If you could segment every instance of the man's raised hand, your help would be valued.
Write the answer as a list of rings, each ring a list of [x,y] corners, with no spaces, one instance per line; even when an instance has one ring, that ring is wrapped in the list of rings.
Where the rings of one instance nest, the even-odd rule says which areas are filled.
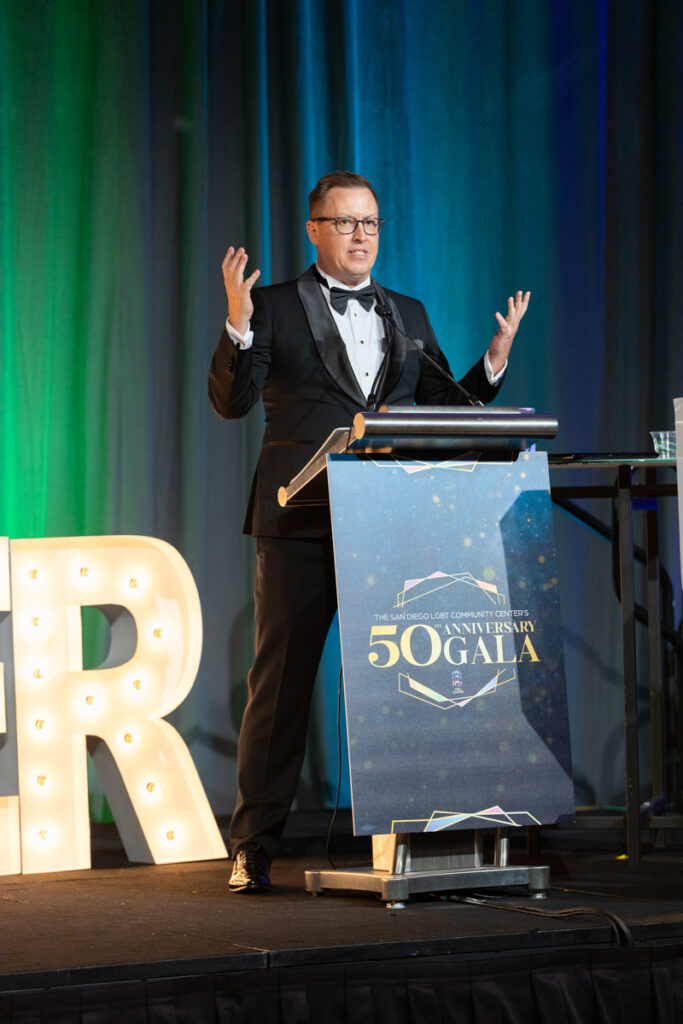
[[[530,298],[530,292],[523,293],[520,289],[514,297],[508,297],[508,309],[507,316],[503,317],[499,312],[494,313],[499,325],[499,329],[493,337],[488,350],[488,355],[494,375],[499,373],[505,365],[515,336],[522,318],[526,312]]]
[[[244,279],[244,273],[248,258],[247,254],[243,247],[236,249],[230,246],[222,262],[222,268],[226,293],[228,301],[228,318],[231,326],[240,334],[245,334],[249,328],[249,324],[253,313],[253,302],[251,296],[251,289],[260,275],[260,270],[256,269],[248,278]]]

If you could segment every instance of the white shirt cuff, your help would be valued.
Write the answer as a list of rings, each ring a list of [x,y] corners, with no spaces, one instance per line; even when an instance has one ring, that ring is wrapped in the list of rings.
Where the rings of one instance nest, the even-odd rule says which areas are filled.
[[[505,365],[496,375],[493,372],[487,351],[484,356],[484,364],[487,377],[489,384],[494,385],[498,383],[506,371],[508,363],[506,359]]]
[[[233,340],[235,344],[238,348],[243,350],[248,349],[252,346],[253,340],[253,331],[249,328],[246,333],[242,335],[230,324],[229,319],[226,319],[225,326],[227,332]]]

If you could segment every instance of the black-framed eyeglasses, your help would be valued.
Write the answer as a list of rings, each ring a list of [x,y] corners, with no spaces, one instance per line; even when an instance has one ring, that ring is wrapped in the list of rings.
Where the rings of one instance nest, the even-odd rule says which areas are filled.
[[[379,233],[386,220],[376,217],[372,217],[361,219],[345,216],[340,217],[316,217],[311,219],[314,221],[329,221],[334,222],[335,228],[338,233],[345,234],[353,234],[356,230],[358,225],[362,224],[367,235],[375,235]]]

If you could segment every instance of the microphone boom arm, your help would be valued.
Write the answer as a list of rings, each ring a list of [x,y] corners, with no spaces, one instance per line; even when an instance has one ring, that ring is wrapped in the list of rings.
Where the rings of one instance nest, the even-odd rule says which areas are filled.
[[[375,313],[387,322],[411,347],[417,351],[436,368],[438,372],[460,391],[470,405],[474,406],[483,407],[484,403],[469,391],[438,364],[431,356],[403,331],[398,326],[389,307],[381,304],[375,304]]]

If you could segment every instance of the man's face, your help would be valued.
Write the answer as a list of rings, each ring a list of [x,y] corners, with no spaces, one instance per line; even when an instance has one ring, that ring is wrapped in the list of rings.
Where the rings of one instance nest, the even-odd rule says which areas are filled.
[[[354,232],[346,235],[338,233],[334,222],[309,220],[306,225],[309,238],[317,250],[317,262],[324,272],[347,286],[353,287],[367,278],[376,259],[378,250],[378,234],[368,236],[362,224],[358,224]],[[313,211],[313,217],[351,217],[359,220],[378,216],[378,205],[371,191],[366,188],[349,188],[335,187],[329,191],[323,203]]]

